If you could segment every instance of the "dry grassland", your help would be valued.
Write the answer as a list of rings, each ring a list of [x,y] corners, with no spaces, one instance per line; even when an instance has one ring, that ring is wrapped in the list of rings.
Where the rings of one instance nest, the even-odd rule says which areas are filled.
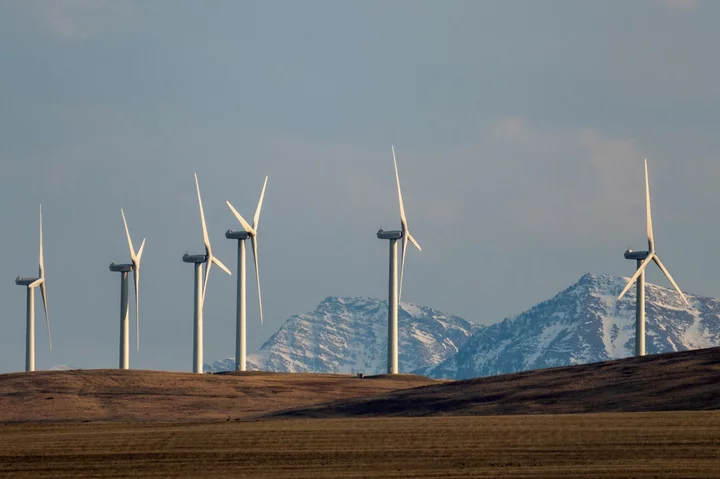
[[[156,371],[122,370],[80,370],[76,371],[48,371],[6,374],[0,375],[0,422],[87,421],[212,421],[251,417],[285,409],[337,400],[365,397],[401,389],[441,383],[421,376],[401,375],[394,377],[378,376],[361,380],[349,375],[268,373],[256,372],[208,375]]]
[[[205,423],[16,424],[0,426],[0,477],[64,478],[87,477],[189,477],[316,478],[357,477],[380,478],[418,477],[429,478],[508,477],[596,478],[717,477],[720,473],[720,412],[647,413],[464,417],[330,419]]]

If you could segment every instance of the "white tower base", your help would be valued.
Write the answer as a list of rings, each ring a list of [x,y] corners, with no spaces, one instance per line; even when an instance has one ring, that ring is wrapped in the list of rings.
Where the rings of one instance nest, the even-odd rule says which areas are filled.
[[[30,372],[35,371],[35,342],[34,299],[34,287],[27,287],[27,292],[26,296],[27,300],[26,311],[26,358],[25,371]]]
[[[388,304],[388,351],[387,374],[398,374],[398,288],[397,265],[397,240],[392,238],[389,242],[390,247],[389,252],[389,281]]]

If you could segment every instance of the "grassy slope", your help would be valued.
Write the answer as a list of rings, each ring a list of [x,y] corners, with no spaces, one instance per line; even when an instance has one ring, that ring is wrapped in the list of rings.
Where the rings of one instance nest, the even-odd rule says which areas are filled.
[[[375,397],[342,400],[327,404],[304,407],[272,414],[276,417],[344,417],[389,416],[466,415],[552,414],[606,412],[693,410],[707,410],[720,409],[720,348],[709,349],[625,359],[593,364],[549,369],[433,385],[406,390],[389,392]]]

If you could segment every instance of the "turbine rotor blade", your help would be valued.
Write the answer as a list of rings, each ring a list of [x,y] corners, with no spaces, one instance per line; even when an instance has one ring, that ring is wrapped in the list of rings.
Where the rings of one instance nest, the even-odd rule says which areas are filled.
[[[129,248],[131,259],[132,259],[134,263],[137,259],[136,253],[135,253],[129,230],[127,223],[126,218],[124,214],[124,211],[121,207],[121,213],[123,220]]]
[[[640,275],[647,267],[653,259],[655,253],[649,253],[649,254],[638,269],[636,271],[618,297],[618,300],[621,299],[635,282]]]
[[[646,196],[646,215],[648,243],[649,252],[653,253],[655,252],[654,245],[654,237],[652,220],[651,205],[649,183],[648,167],[647,163],[647,159],[645,159],[645,174]]]
[[[197,173],[195,173],[195,179],[199,206],[202,226],[204,244],[209,256],[211,256],[211,247],[207,230],[206,222],[204,212],[200,191]],[[210,258],[207,259],[210,260]]]
[[[400,209],[401,222],[405,228],[407,222],[404,207],[401,190],[399,177],[396,159],[394,147],[393,144],[392,150],[395,172],[397,186],[398,192],[399,205]]]
[[[137,262],[139,268],[140,259],[141,260],[145,244],[146,240],[144,238],[139,249],[136,256],[137,258]]]
[[[226,203],[247,233],[254,235],[255,233],[255,229],[249,225],[246,221],[233,206],[229,201],[226,201]]]
[[[259,200],[253,220],[253,226],[256,231],[258,227],[260,215],[263,202],[266,188],[268,180],[268,176],[266,176],[264,182],[264,183]]]
[[[47,298],[45,281],[43,281],[40,285],[41,294],[43,303],[44,311],[45,315],[46,325],[48,336],[50,350],[52,350],[52,343],[50,326],[49,321],[49,315],[48,311]]]
[[[422,249],[418,243],[412,235],[408,232],[407,235],[410,242],[420,251],[422,251]]]
[[[211,254],[210,256],[209,254],[205,263],[205,274],[203,282],[203,288],[202,301],[204,307],[205,296],[209,277],[209,273],[213,263]]]
[[[262,298],[261,294],[259,274],[258,253],[258,241],[255,236],[251,236],[251,242],[253,253],[253,260],[255,268],[256,279],[258,292],[259,305],[259,309],[261,324],[264,322],[263,317]]]
[[[43,303],[50,350],[52,350],[51,330],[50,329],[46,290],[44,261],[43,240],[42,206],[40,204],[40,223],[39,221],[40,230],[39,265],[39,280],[38,278]]]
[[[653,260],[662,271],[686,304],[689,306],[690,305],[686,297],[680,289],[672,277],[667,269],[663,264],[657,255],[653,255]]]
[[[220,268],[229,275],[232,275],[231,271],[216,257],[213,256],[211,262]]]
[[[135,295],[136,311],[136,346],[138,352],[139,350],[139,343],[140,339],[139,328],[139,284],[140,274],[139,261],[133,268],[133,275]]]

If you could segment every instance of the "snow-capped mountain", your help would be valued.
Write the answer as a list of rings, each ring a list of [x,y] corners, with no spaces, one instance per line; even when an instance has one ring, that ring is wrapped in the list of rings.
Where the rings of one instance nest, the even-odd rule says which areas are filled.
[[[622,300],[615,299],[629,279],[607,275],[586,274],[576,283],[549,300],[541,303],[517,316],[478,330],[456,355],[433,368],[425,368],[417,372],[434,377],[462,379],[550,367],[594,362],[631,356],[634,352],[636,288],[632,288]],[[650,354],[720,346],[720,300],[688,294],[689,308],[674,290],[646,283],[646,353]]]
[[[285,372],[354,373],[378,374],[386,371],[387,351],[387,302],[370,298],[349,298],[327,297],[314,312],[292,316],[283,325],[257,352],[248,356],[247,369]],[[398,315],[399,327],[399,366],[401,372],[409,372],[419,368],[435,366],[457,353],[474,332],[475,327],[463,319],[422,306],[401,302]],[[206,372],[234,370],[234,358],[229,358],[204,367]]]

